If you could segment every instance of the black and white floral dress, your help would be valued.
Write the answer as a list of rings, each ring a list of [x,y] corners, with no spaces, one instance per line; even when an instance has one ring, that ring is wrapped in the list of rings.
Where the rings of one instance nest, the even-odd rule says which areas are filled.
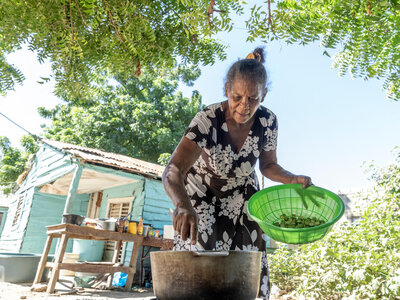
[[[196,143],[203,149],[200,156],[188,173],[185,182],[186,189],[192,204],[199,217],[198,237],[201,245],[207,250],[250,250],[263,252],[261,275],[261,283],[259,297],[269,298],[269,286],[268,265],[266,251],[266,237],[256,222],[252,221],[247,213],[247,202],[252,195],[260,189],[255,172],[255,167],[261,151],[275,150],[277,141],[277,123],[276,116],[266,108],[261,106],[256,110],[254,123],[241,149],[236,151],[231,143],[222,103],[218,103],[207,107],[196,115],[183,135]],[[190,246],[190,239],[185,242],[176,233],[174,250],[192,250]]]

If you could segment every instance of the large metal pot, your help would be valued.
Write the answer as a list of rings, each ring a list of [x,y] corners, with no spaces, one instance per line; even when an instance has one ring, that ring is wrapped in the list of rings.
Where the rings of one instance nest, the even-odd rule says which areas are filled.
[[[215,299],[222,300],[226,299],[233,300],[253,300],[257,297],[260,281],[261,264],[262,252],[250,251],[235,251],[223,252],[201,251],[197,252],[189,251],[159,251],[161,252],[150,252],[154,293],[158,300],[172,300],[179,299],[202,300],[210,300]]]

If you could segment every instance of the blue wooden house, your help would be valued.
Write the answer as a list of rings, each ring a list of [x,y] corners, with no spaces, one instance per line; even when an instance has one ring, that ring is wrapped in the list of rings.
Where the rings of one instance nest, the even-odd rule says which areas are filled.
[[[36,155],[30,159],[30,166],[19,180],[20,187],[10,203],[7,217],[0,238],[0,252],[29,253],[42,253],[46,238],[46,226],[61,223],[63,213],[72,213],[94,218],[102,218],[126,216],[131,213],[130,220],[143,220],[162,232],[164,226],[172,223],[168,213],[173,204],[164,191],[161,178],[164,167],[122,155],[60,142],[45,140]],[[112,255],[113,244],[106,243],[104,250],[104,260]],[[132,245],[128,245],[125,249],[125,256],[129,258]],[[67,252],[72,252],[72,243],[67,246]],[[54,253],[55,244],[49,253]]]

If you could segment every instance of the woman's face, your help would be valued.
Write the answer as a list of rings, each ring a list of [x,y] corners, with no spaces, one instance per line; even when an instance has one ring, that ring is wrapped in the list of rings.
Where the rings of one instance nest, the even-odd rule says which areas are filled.
[[[236,123],[243,124],[247,122],[252,118],[259,106],[266,96],[267,90],[264,86],[251,79],[245,79],[237,78],[232,82],[230,87],[226,83],[225,90],[225,95],[228,99],[229,113]]]

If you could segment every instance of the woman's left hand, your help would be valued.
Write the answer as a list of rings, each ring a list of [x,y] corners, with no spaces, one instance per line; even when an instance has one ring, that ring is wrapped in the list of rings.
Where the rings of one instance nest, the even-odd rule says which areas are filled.
[[[310,177],[302,175],[293,175],[293,177],[290,183],[295,184],[302,184],[302,188],[305,188],[313,184]]]

